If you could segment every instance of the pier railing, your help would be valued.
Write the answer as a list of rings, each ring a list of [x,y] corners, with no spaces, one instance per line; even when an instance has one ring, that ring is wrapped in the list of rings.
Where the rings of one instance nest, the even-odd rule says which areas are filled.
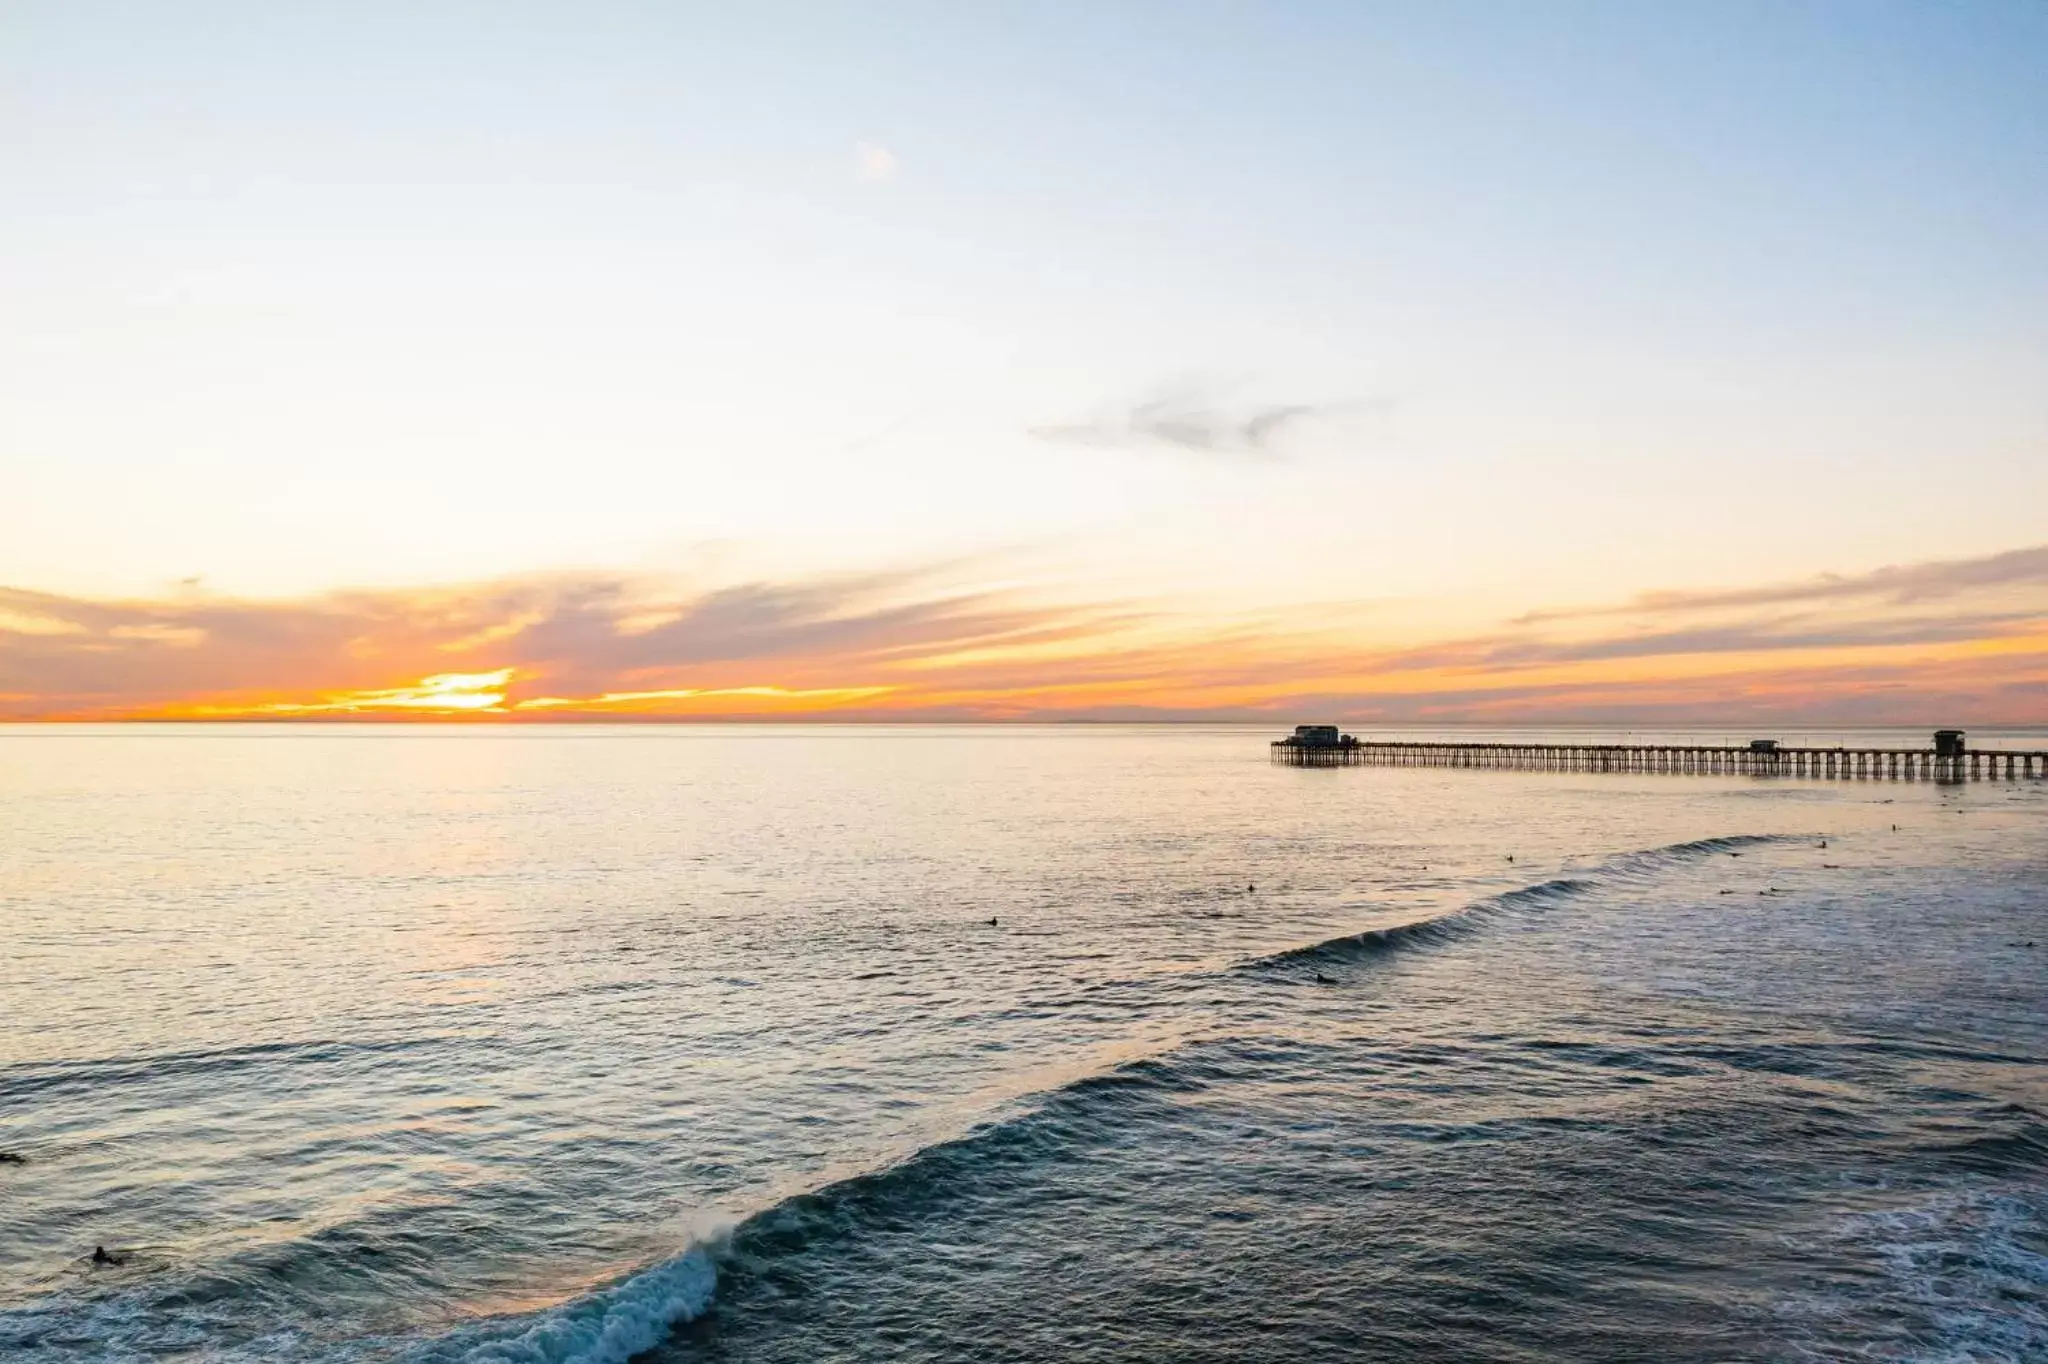
[[[1752,746],[1410,742],[1358,740],[1318,745],[1283,739],[1270,745],[1273,761],[1295,766],[1369,765],[1641,773],[1772,776],[1825,779],[1879,779],[1952,781],[2048,777],[2048,750],[1974,750],[1942,754],[1933,749],[1756,747]]]

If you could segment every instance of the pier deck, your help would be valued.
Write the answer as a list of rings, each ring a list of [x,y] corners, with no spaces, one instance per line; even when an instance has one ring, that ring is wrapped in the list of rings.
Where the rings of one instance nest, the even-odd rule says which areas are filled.
[[[1351,740],[1313,745],[1283,739],[1270,745],[1273,761],[1296,766],[1407,766],[1638,773],[1769,776],[1824,779],[1872,779],[1954,781],[2048,777],[2048,750],[1969,750],[1956,754],[1938,753],[1934,748],[1819,748],[1730,746],[1417,742]]]

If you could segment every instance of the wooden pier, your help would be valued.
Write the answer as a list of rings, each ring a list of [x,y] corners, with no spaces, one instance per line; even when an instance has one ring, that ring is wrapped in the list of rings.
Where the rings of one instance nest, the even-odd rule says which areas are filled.
[[[1360,765],[1534,770],[1614,773],[1654,773],[1857,780],[1925,780],[1947,782],[2048,777],[2048,751],[1917,748],[1808,748],[1780,746],[1766,741],[1740,746],[1652,744],[1563,744],[1382,741],[1344,736],[1335,743],[1303,742],[1294,737],[1271,744],[1273,762],[1309,767]]]

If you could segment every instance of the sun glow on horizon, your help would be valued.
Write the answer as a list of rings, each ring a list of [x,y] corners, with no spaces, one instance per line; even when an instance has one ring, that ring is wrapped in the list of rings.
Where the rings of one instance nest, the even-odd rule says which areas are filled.
[[[273,701],[247,705],[196,705],[183,712],[193,718],[280,717],[376,713],[380,711],[455,714],[503,713],[507,688],[518,670],[509,667],[488,672],[435,674],[423,678],[414,686],[331,694],[313,702]]]

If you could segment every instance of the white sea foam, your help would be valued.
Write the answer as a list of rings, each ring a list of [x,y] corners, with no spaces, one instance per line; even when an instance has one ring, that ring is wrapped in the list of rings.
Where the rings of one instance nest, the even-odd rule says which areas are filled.
[[[1868,1216],[1864,1229],[1892,1284],[1894,1299],[1923,1309],[1937,1330],[1939,1342],[1917,1358],[1928,1361],[2036,1361],[2048,1353],[2048,1307],[2042,1296],[2048,1288],[2048,1256],[2030,1246],[2044,1231],[2037,1205],[2018,1193],[1977,1192],[1941,1197],[1920,1208]]]
[[[1876,1281],[1848,1277],[1831,1290],[1786,1299],[1779,1304],[1780,1320],[1805,1323],[1816,1339],[1792,1342],[1802,1359],[1827,1360],[1874,1355],[1906,1364],[2025,1364],[2048,1357],[2048,1255],[2037,1249],[2045,1228],[2040,1195],[2033,1191],[1976,1189],[1936,1194],[1912,1206],[1844,1215],[1824,1243],[1800,1249],[1832,1260],[1845,1253],[1876,1270]]]
[[[659,1343],[674,1324],[695,1318],[709,1306],[716,1288],[716,1268],[703,1249],[694,1249],[678,1257],[625,1278],[595,1293],[529,1316],[500,1318],[468,1325],[401,1355],[410,1364],[619,1364]]]

